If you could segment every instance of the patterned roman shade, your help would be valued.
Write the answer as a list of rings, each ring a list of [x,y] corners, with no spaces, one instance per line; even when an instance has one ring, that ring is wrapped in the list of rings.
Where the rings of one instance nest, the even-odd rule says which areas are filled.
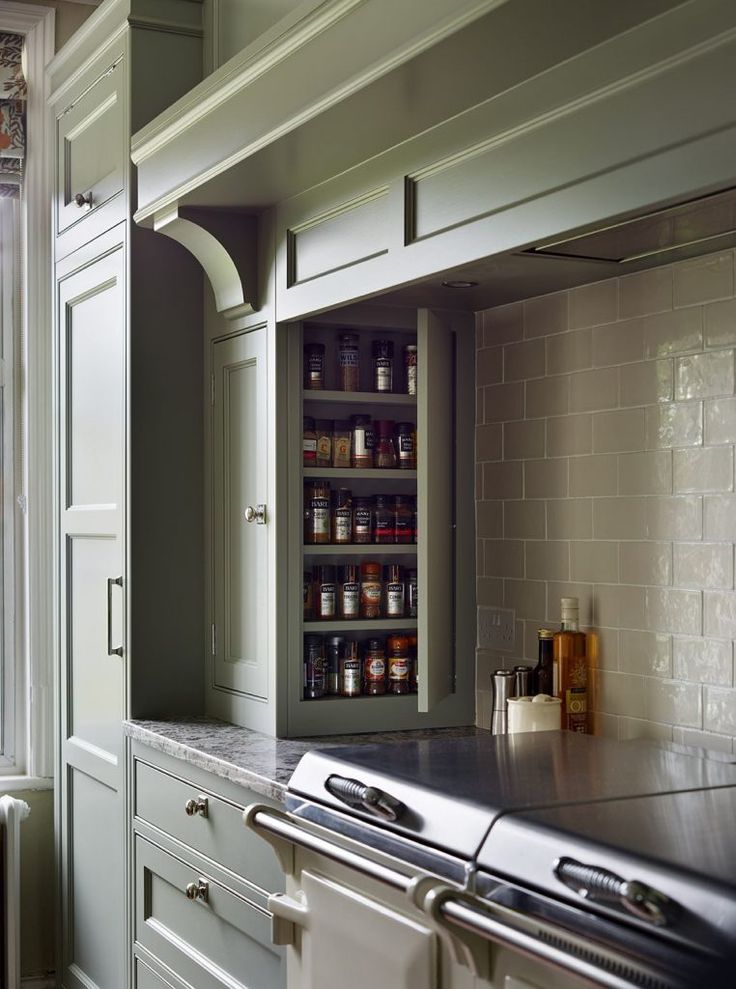
[[[19,197],[25,153],[25,108],[27,89],[22,67],[22,56],[24,40],[22,36],[0,32],[0,198]]]

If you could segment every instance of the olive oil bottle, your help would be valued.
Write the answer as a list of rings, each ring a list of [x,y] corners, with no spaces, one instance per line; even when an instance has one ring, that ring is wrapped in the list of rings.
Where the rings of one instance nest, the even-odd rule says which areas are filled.
[[[561,714],[561,728],[580,733],[589,733],[588,690],[588,668],[586,652],[586,635],[579,630],[579,615],[578,598],[561,598],[561,629],[554,635],[553,650],[556,678],[555,694],[562,699]]]

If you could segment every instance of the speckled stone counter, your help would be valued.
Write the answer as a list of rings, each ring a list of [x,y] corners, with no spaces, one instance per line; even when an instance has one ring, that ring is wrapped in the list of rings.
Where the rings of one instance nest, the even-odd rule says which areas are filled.
[[[439,736],[458,737],[486,733],[473,727],[334,736],[304,739],[280,739],[204,716],[195,716],[163,720],[133,720],[124,722],[124,731],[127,736],[153,748],[276,800],[282,800],[290,777],[301,757],[312,748],[336,745],[384,742],[398,742]]]

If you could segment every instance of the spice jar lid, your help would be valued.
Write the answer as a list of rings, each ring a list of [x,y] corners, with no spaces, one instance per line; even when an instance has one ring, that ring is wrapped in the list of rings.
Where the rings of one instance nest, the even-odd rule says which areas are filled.
[[[357,583],[359,575],[359,567],[354,564],[346,564],[338,567],[338,583]]]
[[[381,572],[381,564],[374,561],[366,561],[361,564],[361,573],[365,576],[379,577]]]
[[[365,647],[366,651],[377,651],[384,652],[384,641],[379,638],[371,638],[366,640]]]
[[[409,639],[407,636],[399,634],[390,635],[386,640],[386,649],[389,654],[399,654],[403,655],[407,653],[409,648]]]
[[[358,334],[352,333],[343,333],[338,336],[339,344],[345,346],[358,346],[359,338]]]
[[[326,644],[328,648],[337,649],[342,645],[344,641],[344,637],[339,635],[331,635],[326,637]]]
[[[351,420],[334,420],[334,432],[350,432],[352,425]]]
[[[402,580],[402,567],[397,564],[386,564],[383,569],[384,581],[397,582]]]
[[[416,344],[409,344],[404,347],[404,351],[407,352],[416,352],[418,348]]]
[[[379,436],[391,436],[394,431],[394,420],[375,420],[374,425]]]
[[[388,507],[389,500],[389,496],[381,495],[375,496],[375,504],[376,508],[383,509]]]
[[[313,572],[315,581],[323,583],[333,583],[335,580],[335,565],[329,564],[315,565]]]
[[[393,357],[394,349],[393,341],[384,339],[374,340],[372,344],[372,353],[374,357]]]
[[[409,432],[413,432],[415,428],[415,423],[406,421],[408,422],[396,422],[395,427],[396,431],[400,433]]]
[[[355,496],[353,499],[353,508],[369,508],[373,505],[374,499],[370,496]]]
[[[323,642],[323,636],[318,634],[307,634],[304,638],[305,647],[310,647],[321,646]]]
[[[367,426],[371,425],[372,421],[372,417],[367,415],[362,414],[352,415],[350,421],[353,428],[356,426]]]
[[[306,343],[304,346],[304,352],[306,353],[319,354],[324,354],[325,350],[325,345],[320,343]]]

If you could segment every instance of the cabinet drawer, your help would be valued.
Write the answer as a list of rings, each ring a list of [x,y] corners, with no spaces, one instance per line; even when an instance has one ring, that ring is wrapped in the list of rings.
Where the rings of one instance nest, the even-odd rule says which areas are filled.
[[[243,805],[237,805],[209,791],[136,760],[135,765],[135,817],[152,825],[268,893],[284,890],[284,876],[274,853],[264,841],[244,826],[242,818]],[[206,817],[199,813],[188,815],[185,808],[189,800],[198,800],[201,796],[207,799]]]
[[[126,149],[124,107],[124,70],[121,58],[74,102],[59,115],[56,122],[57,129],[56,202],[56,232],[58,237],[76,228],[84,227],[85,238],[102,231],[86,229],[98,225],[92,220],[125,186]],[[105,228],[123,217],[123,202],[118,211],[106,217]],[[90,200],[78,206],[75,197],[79,195]]]
[[[184,980],[199,989],[217,989],[243,986],[249,989],[278,989],[284,981],[283,950],[271,945],[271,915],[176,857],[139,835],[135,842],[135,912],[134,927],[136,943],[151,953]],[[204,897],[189,899],[186,890],[191,883],[207,886]]]
[[[134,989],[174,989],[173,982],[164,979],[155,972],[139,958],[134,958]],[[179,989],[178,982],[176,988]]]

